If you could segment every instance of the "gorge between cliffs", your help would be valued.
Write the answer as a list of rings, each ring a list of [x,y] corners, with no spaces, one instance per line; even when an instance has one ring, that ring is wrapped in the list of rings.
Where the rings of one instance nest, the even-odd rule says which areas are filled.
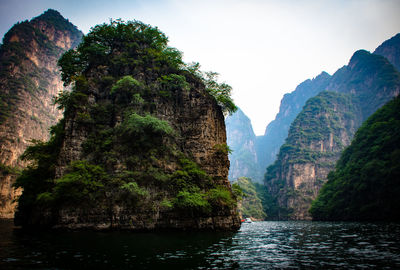
[[[371,183],[348,183],[335,192],[326,190],[332,181],[347,181],[339,177],[332,180],[346,150],[358,136],[358,129],[400,93],[400,76],[398,69],[399,34],[383,43],[373,53],[363,50],[355,51],[348,64],[330,75],[324,71],[312,80],[306,80],[282,99],[280,111],[267,128],[264,136],[255,136],[249,118],[232,102],[230,85],[218,82],[218,73],[201,71],[198,63],[184,63],[180,51],[168,46],[168,39],[158,28],[136,21],[117,21],[95,26],[86,36],[54,9],[31,20],[16,24],[5,36],[0,53],[2,64],[1,81],[1,217],[14,217],[17,225],[42,228],[158,230],[162,229],[237,230],[240,226],[239,217],[257,220],[307,220],[322,218],[321,212],[332,218],[337,210],[327,202],[345,189],[368,190]],[[397,178],[396,152],[385,155],[376,160],[363,160],[350,175],[363,174],[373,162],[388,169],[382,169],[390,187]],[[369,152],[388,143],[395,146],[398,132],[394,129]],[[374,200],[382,195],[368,193],[364,196]],[[376,215],[372,214],[361,219],[375,220]],[[390,220],[393,215],[389,214],[379,220]],[[387,119],[398,119],[395,113]],[[395,205],[390,207],[390,213],[397,209]],[[355,203],[350,199],[348,207]]]
[[[372,52],[360,49],[354,52],[346,64],[331,74],[323,71],[313,78],[303,81],[291,92],[283,95],[277,115],[267,126],[264,135],[256,136],[245,108],[238,108],[233,99],[233,88],[212,71],[204,72],[198,62],[187,63],[182,52],[172,46],[175,34],[172,30],[171,40],[157,27],[135,20],[112,19],[82,31],[57,11],[50,9],[33,19],[17,23],[5,34],[0,50],[0,269],[254,269],[400,269],[400,42],[400,33],[385,41]],[[224,49],[229,56],[229,65],[243,72],[254,67],[239,65],[240,54],[231,55],[230,45]],[[235,30],[235,34],[250,44],[253,25],[244,22],[246,33]],[[224,43],[230,32],[221,31],[221,39],[206,39],[211,44]],[[94,11],[106,4],[100,1],[89,8]],[[257,72],[250,77],[244,79],[249,87]],[[88,19],[93,14],[82,8]],[[208,22],[202,21],[201,28],[206,27]],[[179,20],[180,28],[187,27]],[[186,31],[185,40],[192,33]],[[153,1],[142,1],[141,6]],[[199,56],[203,49],[196,48]]]

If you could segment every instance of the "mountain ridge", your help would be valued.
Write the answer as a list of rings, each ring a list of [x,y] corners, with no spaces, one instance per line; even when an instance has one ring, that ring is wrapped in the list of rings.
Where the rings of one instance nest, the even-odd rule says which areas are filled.
[[[62,53],[78,44],[83,34],[74,26],[56,11],[51,9],[29,21],[20,22],[13,26],[5,35],[0,50],[0,161],[2,169],[0,175],[0,216],[11,218],[15,210],[15,203],[12,202],[20,192],[14,190],[12,185],[15,180],[15,171],[27,164],[18,158],[30,143],[31,140],[45,140],[49,138],[48,130],[61,117],[61,113],[53,103],[54,97],[61,91],[65,89],[61,80],[57,62]],[[58,22],[57,26],[52,24]]]

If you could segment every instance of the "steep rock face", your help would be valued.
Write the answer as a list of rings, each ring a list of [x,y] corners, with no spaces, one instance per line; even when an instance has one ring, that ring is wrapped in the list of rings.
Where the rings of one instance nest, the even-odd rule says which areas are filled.
[[[319,189],[326,180],[327,173],[334,168],[334,164],[338,159],[343,148],[349,144],[355,131],[361,123],[380,107],[399,94],[400,86],[400,75],[393,66],[384,57],[361,50],[356,52],[351,59],[348,65],[338,70],[332,77],[327,88],[351,96],[351,107],[345,99],[337,99],[336,106],[342,108],[337,112],[328,114],[326,119],[331,119],[331,124],[326,124],[317,110],[306,113],[306,106],[298,117],[305,118],[301,121],[305,123],[321,123],[320,127],[314,126],[314,130],[321,130],[316,138],[313,132],[308,133],[295,127],[299,123],[293,122],[286,144],[281,147],[277,161],[268,168],[265,181],[270,192],[276,199],[280,207],[280,219],[311,219],[307,211],[311,204],[311,200],[315,198]],[[305,137],[310,144],[304,145],[300,144]],[[298,151],[308,158],[298,158]],[[357,116],[349,123],[347,119],[352,116]],[[332,142],[336,142],[340,144],[332,148]],[[300,150],[293,151],[292,146],[296,146]],[[316,156],[316,150],[323,154]],[[331,132],[337,130],[338,134]]]
[[[385,58],[383,56],[372,54],[364,50],[358,50],[351,58],[348,65],[338,70],[333,76],[327,88],[330,91],[335,91],[343,93],[349,93],[357,97],[359,100],[363,116],[363,121],[367,119],[375,111],[400,93],[400,88],[399,84],[400,80],[400,74],[392,64]]]
[[[395,66],[398,71],[400,71],[400,33],[390,39],[384,42],[378,47],[375,49],[374,54],[380,55],[385,57],[386,58]]]
[[[350,78],[346,79],[340,76],[341,72],[348,74],[350,69],[355,66],[356,58],[361,58],[360,55],[368,53],[364,51],[359,51],[359,53],[354,55],[355,59],[349,65],[344,67],[336,72],[334,78],[324,72],[312,80],[307,80],[302,83],[291,93],[284,96],[281,102],[279,112],[274,120],[268,124],[264,135],[257,137],[256,149],[259,163],[262,170],[274,162],[278,153],[280,147],[287,136],[290,125],[301,110],[307,100],[324,90],[344,92],[350,92],[353,90],[346,87],[342,89],[338,84],[342,83],[346,84],[350,82]],[[400,33],[390,39],[382,43],[374,52],[374,54],[382,56],[388,59],[391,64],[400,71]],[[360,85],[357,78],[353,77],[351,84],[356,84]],[[386,102],[381,102],[376,106],[374,111]],[[374,62],[385,61],[375,57]],[[368,87],[367,84],[364,88]]]
[[[306,101],[320,92],[326,89],[331,76],[327,72],[323,72],[312,80],[309,79],[300,84],[292,93],[285,94],[281,102],[279,112],[276,117],[267,127],[264,135],[257,137],[256,149],[259,160],[259,166],[262,170],[262,174],[264,174],[267,167],[275,161],[280,147],[284,142],[285,138],[287,137],[290,126],[293,121],[302,109]]]
[[[38,167],[25,169],[16,183],[25,189],[20,199],[15,221],[23,226],[35,226],[55,228],[86,228],[103,229],[108,228],[142,230],[173,229],[207,229],[236,230],[240,226],[235,200],[227,177],[229,166],[224,118],[221,105],[207,87],[207,83],[198,70],[184,64],[178,51],[167,46],[167,37],[157,29],[139,22],[117,22],[97,26],[85,37],[78,49],[69,51],[60,59],[63,81],[74,83],[72,92],[60,96],[60,104],[65,108],[64,117],[53,130],[53,135],[48,143],[27,149],[32,153],[40,152],[48,154],[37,158],[33,155]],[[214,91],[219,83],[213,82]],[[34,180],[37,186],[32,186]]]
[[[82,34],[78,29],[66,20],[56,11],[49,10],[42,15],[31,20],[16,24],[5,36],[0,51],[0,63],[1,67],[0,78],[0,162],[3,167],[20,167],[24,164],[19,158],[29,144],[31,140],[39,140],[46,141],[49,137],[49,128],[56,123],[62,114],[53,103],[54,97],[64,89],[57,64],[57,60],[63,52],[75,46],[80,42]],[[3,171],[0,180],[0,217],[13,218],[15,206],[12,202],[18,194],[12,186],[15,180],[15,174]]]
[[[310,211],[314,219],[323,220],[388,221],[400,221],[400,215],[400,189],[399,184],[400,174],[400,98],[399,96],[386,104],[365,121],[356,133],[351,144],[342,154],[333,172],[329,174],[328,179],[317,198],[313,203]]]
[[[256,139],[250,120],[239,108],[234,114],[227,117],[226,120],[227,144],[233,152],[229,154],[230,165],[229,174],[228,178],[231,182],[240,177],[247,177],[256,182],[262,182],[263,174],[259,166],[257,155],[255,147]]]
[[[308,100],[302,111],[292,123],[286,143],[281,147],[277,161],[268,168],[266,176],[266,185],[270,193],[276,194],[278,203],[280,207],[279,216],[273,218],[301,220],[311,219],[308,211],[311,201],[315,199],[328,174],[334,167],[335,163],[344,147],[348,145],[356,129],[360,124],[361,114],[356,103],[352,100],[351,96],[332,92],[322,92],[315,97]]]

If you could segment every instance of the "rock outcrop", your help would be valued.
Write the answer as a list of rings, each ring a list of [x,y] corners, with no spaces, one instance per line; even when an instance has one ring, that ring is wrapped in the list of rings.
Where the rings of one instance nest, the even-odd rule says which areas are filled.
[[[288,132],[291,124],[302,109],[308,99],[316,95],[320,92],[326,90],[331,76],[327,72],[322,72],[321,74],[311,80],[309,79],[299,84],[293,92],[284,95],[281,101],[279,112],[274,120],[269,123],[263,136],[258,136],[257,139],[256,149],[259,160],[259,167],[262,168],[262,173],[264,174],[266,168],[274,162],[277,157],[280,147],[284,142],[285,138],[288,136]]]
[[[15,180],[16,171],[25,165],[19,158],[32,140],[48,141],[49,137],[49,128],[61,118],[62,112],[54,105],[53,100],[56,95],[64,89],[57,62],[62,53],[77,45],[81,41],[82,34],[79,30],[60,15],[57,11],[49,10],[30,21],[24,21],[13,26],[4,37],[0,50],[0,63],[1,67],[0,76],[0,162],[2,170],[0,176],[0,217],[9,218],[14,217],[15,205],[14,200],[19,193],[12,186]]]
[[[331,76],[327,72],[323,72],[313,79],[309,79],[303,82],[292,92],[284,95],[281,101],[280,109],[275,119],[267,127],[264,135],[260,136],[255,136],[251,126],[250,120],[240,112],[238,112],[231,116],[226,119],[227,127],[228,144],[232,148],[233,152],[230,156],[231,164],[229,178],[231,181],[242,176],[251,178],[253,181],[261,183],[263,180],[266,168],[274,162],[278,154],[280,146],[284,143],[285,138],[288,136],[288,132],[291,124],[302,109],[306,101],[320,92],[325,90],[330,81]]]
[[[328,176],[328,181],[321,190],[317,198],[312,204],[310,211],[314,220],[359,221],[375,221],[398,222],[400,218],[400,189],[399,185],[400,173],[400,99],[399,96],[386,104],[366,120],[357,131],[351,144],[342,154],[334,170]]]
[[[152,230],[166,229],[221,230],[237,230],[240,226],[235,199],[228,180],[229,165],[224,118],[221,105],[206,87],[207,83],[198,71],[184,64],[178,51],[167,46],[167,38],[157,29],[139,22],[117,22],[95,27],[84,39],[78,49],[67,52],[60,60],[63,80],[73,84],[73,92],[62,95],[59,102],[65,109],[64,117],[53,131],[53,136],[46,145],[36,145],[28,151],[46,152],[47,156],[33,158],[38,165],[23,172],[17,183],[24,188],[16,215],[16,222],[24,226],[35,226],[55,228],[73,228]],[[213,82],[214,94],[218,88],[218,83]],[[30,186],[33,180],[37,183],[35,187]]]
[[[334,167],[336,162],[345,146],[349,145],[354,134],[361,121],[361,111],[350,95],[324,91],[315,97],[308,100],[302,111],[293,122],[289,131],[289,135],[284,144],[281,148],[276,162],[268,168],[266,176],[266,185],[270,193],[275,195],[279,206],[278,216],[272,218],[281,219],[306,220],[311,218],[308,212],[311,203],[317,196],[320,189],[325,182],[328,174]]]
[[[325,93],[309,100],[306,105],[291,126],[287,140],[281,148],[277,159],[274,164],[268,167],[265,182],[270,194],[275,197],[280,207],[279,216],[270,218],[283,219],[312,219],[308,211],[320,188],[326,181],[327,174],[332,170],[344,147],[349,145],[356,130],[370,115],[387,102],[398,95],[400,91],[400,75],[391,63],[383,57],[361,50],[355,53],[347,66],[340,69],[332,76],[327,87],[330,91],[338,92],[336,98],[332,92],[328,98]]]

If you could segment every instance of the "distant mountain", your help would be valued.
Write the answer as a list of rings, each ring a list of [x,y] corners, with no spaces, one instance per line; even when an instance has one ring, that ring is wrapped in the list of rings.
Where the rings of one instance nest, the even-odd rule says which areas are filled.
[[[267,127],[264,136],[258,136],[257,139],[256,149],[259,162],[259,166],[264,171],[261,173],[265,173],[265,169],[274,162],[278,153],[280,147],[284,142],[285,139],[288,135],[290,125],[302,109],[306,101],[320,92],[326,89],[327,86],[331,77],[328,73],[323,72],[312,80],[309,79],[301,83],[293,92],[284,95],[282,99],[279,111],[275,119]]]
[[[281,101],[279,112],[276,116],[275,120],[269,123],[263,136],[258,136],[256,142],[256,149],[259,165],[263,170],[275,161],[277,155],[280,147],[287,136],[290,125],[301,110],[307,100],[322,91],[327,90],[333,90],[338,91],[338,85],[334,85],[343,79],[337,74],[336,78],[331,78],[331,76],[325,72],[323,72],[312,80],[309,79],[303,82],[292,92],[288,94],[285,94]],[[400,69],[400,33],[390,39],[382,43],[374,52],[374,54],[383,56],[389,60],[399,71]],[[350,67],[343,67],[346,69]]]
[[[374,52],[374,54],[377,54],[383,56],[389,60],[396,68],[396,69],[400,71],[400,33],[390,39],[382,43]]]
[[[329,174],[328,181],[321,190],[317,199],[313,202],[311,212],[314,220],[337,220],[400,221],[400,97],[397,97],[381,108],[370,117],[357,132],[350,146],[344,151],[333,172]]]
[[[310,219],[308,212],[311,200],[315,199],[324,182],[327,175],[333,168],[345,145],[348,145],[356,129],[361,124],[361,112],[356,101],[352,95],[323,91],[315,97],[309,99],[303,109],[291,125],[288,137],[280,149],[278,157],[274,164],[268,167],[265,182],[269,192],[275,196],[279,207],[278,217],[273,217],[271,213],[267,213],[272,219],[294,219],[299,220]]]
[[[229,175],[228,177],[230,181],[235,180],[240,177],[247,177],[257,182],[262,182],[264,172],[259,166],[257,155],[255,147],[256,141],[256,137],[253,130],[250,119],[239,109],[234,114],[227,117],[225,121],[227,134],[227,143],[232,151],[229,155],[230,165]]]
[[[15,204],[12,202],[16,195],[12,186],[15,178],[14,174],[18,168],[24,165],[19,158],[29,144],[31,140],[47,140],[49,136],[49,129],[63,114],[53,104],[54,97],[64,89],[57,63],[59,57],[67,50],[78,45],[83,34],[57,11],[50,9],[41,15],[31,20],[18,23],[7,32],[3,39],[3,43],[0,48],[0,203],[0,217],[12,217],[14,212]]]
[[[352,56],[348,65],[340,69],[333,75],[327,88],[329,90],[352,94],[359,98],[363,115],[363,120],[367,119],[369,116],[391,99],[400,93],[399,80],[400,82],[400,74],[396,69],[385,57],[370,53],[364,50],[359,50]]]
[[[266,129],[265,135],[256,137],[253,131],[250,120],[241,110],[226,118],[227,134],[227,140],[228,144],[233,151],[229,156],[230,160],[229,180],[233,181],[239,177],[246,177],[250,178],[255,182],[262,183],[267,166],[273,163],[278,153],[280,147],[287,136],[290,125],[301,110],[307,100],[325,89],[331,76],[327,72],[323,72],[312,80],[307,80],[302,83],[291,93],[285,94],[281,102],[280,110],[275,119],[270,123]]]
[[[326,89],[339,93],[335,94],[325,92],[308,101],[303,109],[291,126],[288,137],[285,143],[281,148],[277,159],[274,164],[268,167],[265,182],[270,193],[276,200],[280,208],[279,219],[311,219],[307,211],[311,204],[311,200],[315,198],[319,189],[326,180],[326,176],[333,167],[343,148],[349,144],[354,133],[361,123],[380,107],[400,93],[400,74],[386,58],[361,50],[354,54],[348,65],[338,70],[330,79]],[[267,211],[268,216],[273,218]]]

